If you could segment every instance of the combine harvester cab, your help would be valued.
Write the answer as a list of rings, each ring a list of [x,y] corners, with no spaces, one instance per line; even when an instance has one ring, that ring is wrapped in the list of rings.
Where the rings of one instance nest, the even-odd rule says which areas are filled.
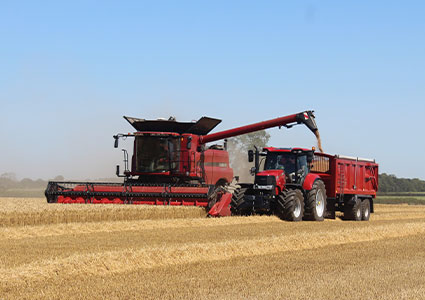
[[[304,124],[315,133],[317,129],[312,110],[274,119],[215,133],[209,134],[222,120],[205,117],[196,122],[176,122],[174,118],[167,120],[147,120],[135,118],[124,117],[137,131],[131,134],[118,134],[114,136],[115,142],[113,147],[118,148],[119,139],[131,137],[135,139],[131,160],[128,159],[128,152],[124,150],[124,157],[125,169],[122,175],[117,165],[116,175],[124,178],[122,183],[88,182],[68,182],[50,181],[45,192],[48,203],[77,203],[130,204],[167,205],[200,206],[206,208],[210,216],[226,216],[231,214],[232,196],[237,186],[233,176],[233,171],[229,166],[229,156],[226,150],[226,139],[224,145],[212,145],[206,148],[206,144],[231,137],[273,127],[285,126],[289,128],[297,124]]]
[[[252,172],[255,177],[254,184],[241,184],[239,189],[235,191],[233,199],[233,213],[245,215],[255,213],[276,214],[284,220],[293,221],[309,220],[316,221],[321,221],[326,217],[335,219],[335,211],[340,211],[344,213],[344,220],[369,220],[370,214],[374,211],[373,203],[378,187],[378,166],[374,160],[321,153],[315,153],[315,149],[266,147],[261,152],[257,148],[248,152],[248,161],[255,161],[255,166]],[[260,171],[260,156],[264,157],[264,164]]]

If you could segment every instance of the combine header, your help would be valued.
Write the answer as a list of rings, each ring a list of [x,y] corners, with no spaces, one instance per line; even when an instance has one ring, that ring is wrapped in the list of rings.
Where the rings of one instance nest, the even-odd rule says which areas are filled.
[[[209,134],[222,120],[204,117],[196,122],[178,122],[173,118],[166,120],[147,120],[135,118],[123,117],[137,130],[132,134],[118,134],[114,136],[115,141],[114,146],[118,147],[119,138],[130,137],[134,138],[133,154],[129,163],[127,150],[123,150],[124,154],[125,169],[121,175],[119,165],[116,171],[117,176],[124,177],[123,183],[81,182],[68,182],[50,181],[45,192],[48,203],[97,203],[171,205],[197,206],[206,207],[210,216],[223,216],[231,214],[232,194],[237,187],[234,183],[233,171],[229,166],[229,158],[225,140],[224,145],[212,145],[207,148],[205,144],[228,138],[269,128],[285,126],[289,128],[297,124],[305,124],[313,133],[317,132],[313,111],[307,111],[274,119],[215,133]],[[131,170],[127,167],[130,162]]]

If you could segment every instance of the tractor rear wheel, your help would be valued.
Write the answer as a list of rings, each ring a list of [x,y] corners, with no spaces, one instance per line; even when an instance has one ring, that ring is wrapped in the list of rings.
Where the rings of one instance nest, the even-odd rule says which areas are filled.
[[[347,220],[361,221],[362,219],[362,204],[360,199],[355,196],[350,199],[345,201],[344,204],[344,219]]]
[[[314,183],[312,188],[307,194],[305,201],[305,208],[304,219],[314,221],[323,221],[325,216],[326,208],[326,189],[324,184],[322,180],[318,179]]]
[[[304,199],[303,194],[300,190],[296,189],[294,190],[290,190],[284,194],[279,194],[277,197],[278,206],[277,204],[277,212],[279,217],[284,220],[291,221],[301,221],[303,216],[304,210]]]
[[[368,221],[370,217],[370,200],[368,199],[364,199],[361,203],[361,217],[363,221]]]

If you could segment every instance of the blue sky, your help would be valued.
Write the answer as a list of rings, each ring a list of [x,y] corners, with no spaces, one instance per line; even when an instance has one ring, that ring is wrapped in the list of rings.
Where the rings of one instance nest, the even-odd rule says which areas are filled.
[[[3,1],[0,5],[0,132],[2,139],[0,150],[0,173],[15,172],[19,178],[51,178],[59,174],[76,179],[113,177],[115,164],[122,161],[121,152],[113,148],[112,134],[131,131],[131,127],[122,119],[123,115],[147,118],[175,116],[182,121],[193,120],[205,115],[223,119],[220,130],[311,109],[315,110],[325,152],[375,158],[380,164],[380,171],[406,177],[425,179],[425,145],[423,117],[425,110],[425,2],[421,1],[97,1]],[[302,126],[291,130],[270,129],[273,146],[311,146],[315,144],[314,136]]]

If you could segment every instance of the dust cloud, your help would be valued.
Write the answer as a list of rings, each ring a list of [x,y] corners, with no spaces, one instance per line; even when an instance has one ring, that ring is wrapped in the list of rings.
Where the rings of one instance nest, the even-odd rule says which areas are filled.
[[[233,170],[235,176],[239,176],[239,183],[254,183],[254,177],[250,173],[250,169],[254,166],[254,162],[248,162],[248,156],[247,151],[242,150],[233,140],[229,140],[228,147],[230,166]]]

